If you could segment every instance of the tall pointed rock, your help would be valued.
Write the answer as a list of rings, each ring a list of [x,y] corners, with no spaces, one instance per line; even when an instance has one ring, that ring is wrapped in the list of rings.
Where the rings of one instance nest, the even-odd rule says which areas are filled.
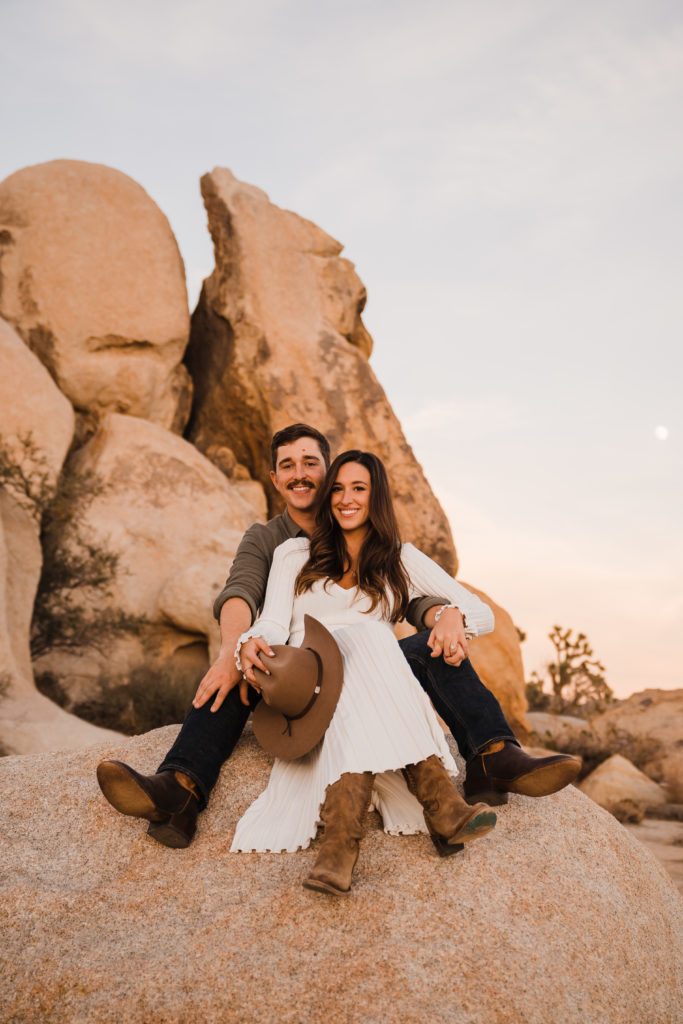
[[[274,431],[299,420],[310,423],[328,435],[334,453],[354,447],[372,450],[384,460],[390,476],[404,538],[411,541],[454,573],[458,567],[450,527],[368,362],[373,342],[360,319],[367,294],[350,261],[341,256],[342,246],[313,223],[272,204],[262,190],[238,181],[228,169],[218,168],[201,178],[201,186],[215,252],[215,270],[205,282],[193,319],[186,361],[195,384],[195,400],[189,430],[190,439],[204,452],[227,446],[272,495],[268,482],[270,439]],[[277,509],[273,495],[271,513]]]

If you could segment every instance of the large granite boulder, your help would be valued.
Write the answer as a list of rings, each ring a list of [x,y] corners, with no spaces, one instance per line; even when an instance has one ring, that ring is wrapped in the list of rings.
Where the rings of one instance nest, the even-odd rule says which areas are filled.
[[[9,323],[0,318],[0,440],[7,457],[22,470],[22,474],[27,481],[29,504],[40,504],[40,491],[49,491],[54,489],[73,436],[75,419],[71,405],[55,385],[48,372],[39,360],[27,347]]]
[[[237,819],[266,783],[270,760],[247,735],[224,769],[194,843],[185,851],[172,851],[147,838],[142,821],[118,816],[99,794],[94,769],[100,756],[121,757],[145,771],[154,770],[177,732],[170,728],[87,752],[4,759],[0,766],[3,825],[0,1018],[17,1023],[95,1021],[99,1024],[221,1024],[326,1021],[336,1024],[455,1024],[595,1022],[602,1024],[675,1024],[683,999],[683,903],[663,868],[612,817],[573,788],[543,800],[512,797],[492,835],[470,845],[462,856],[439,860],[427,836],[387,837],[370,816],[350,897],[336,899],[304,890],[301,885],[316,850],[280,855],[229,854],[229,844]]]
[[[242,534],[254,522],[265,517],[266,505],[262,487],[254,481],[231,481],[188,442],[153,423],[130,416],[111,414],[104,417],[96,434],[71,458],[69,471],[93,482],[94,490],[82,494],[80,507],[74,510],[83,537],[98,550],[114,553],[118,559],[109,595],[98,597],[98,603],[142,623],[142,634],[115,641],[109,640],[75,654],[52,652],[39,659],[36,669],[48,674],[75,707],[86,701],[102,685],[125,682],[126,675],[137,665],[153,666],[159,671],[149,685],[163,691],[170,673],[181,673],[191,687],[206,668],[209,655],[215,653],[219,637],[212,611],[212,598],[220,590]],[[84,587],[82,602],[92,601],[92,594]]]
[[[0,492],[0,750],[5,753],[21,753],[88,745],[112,735],[66,713],[35,690],[29,644],[33,606],[42,566],[40,523],[44,502],[53,492],[73,434],[74,416],[71,406],[57,388],[46,370],[5,321],[0,320],[0,455],[4,472]]]
[[[593,719],[591,726],[596,735],[608,746],[617,743],[630,756],[636,758],[650,777],[667,785],[672,800],[683,802],[683,689],[663,690],[653,688],[636,693]]]
[[[404,536],[453,572],[458,568],[449,525],[368,362],[372,342],[361,321],[366,292],[351,263],[341,256],[342,246],[313,223],[270,203],[264,191],[238,181],[228,169],[218,168],[200,179],[215,251],[215,269],[205,283],[193,321],[186,361],[194,380],[195,400],[188,436],[205,453],[217,442],[228,447],[255,478],[267,485],[270,468],[269,447],[273,432],[290,423],[304,420],[328,435],[334,452],[354,447],[373,450],[386,462]],[[279,510],[272,498],[271,512]]]
[[[129,413],[180,431],[186,422],[191,400],[191,382],[181,361],[190,330],[183,262],[166,217],[142,188],[125,174],[106,166],[74,160],[57,160],[21,169],[0,183],[0,314],[10,322],[51,373],[60,388],[78,410],[99,414],[105,410]]]

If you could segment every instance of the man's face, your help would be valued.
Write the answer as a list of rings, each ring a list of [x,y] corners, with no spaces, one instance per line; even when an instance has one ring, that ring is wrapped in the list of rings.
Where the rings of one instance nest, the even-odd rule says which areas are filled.
[[[314,503],[317,492],[325,476],[326,470],[324,459],[317,442],[310,437],[302,437],[291,443],[278,448],[276,460],[276,468],[270,475],[274,486],[285,502],[288,508],[307,512]]]

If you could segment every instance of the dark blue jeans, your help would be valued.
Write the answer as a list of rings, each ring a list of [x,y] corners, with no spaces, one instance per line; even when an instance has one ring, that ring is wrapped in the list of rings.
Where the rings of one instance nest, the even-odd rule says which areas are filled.
[[[468,761],[489,744],[497,740],[517,742],[496,699],[480,680],[470,662],[466,660],[458,667],[447,666],[442,657],[432,658],[427,642],[430,631],[426,630],[400,641],[400,646],[414,674],[429,697],[435,709],[450,729],[463,757]],[[242,705],[239,695],[239,687],[234,687],[217,712],[211,712],[211,700],[200,708],[192,708],[185,720],[176,740],[157,771],[177,769],[190,776],[196,783],[202,795],[202,807],[206,806],[223,764],[230,756],[243,730],[250,713],[261,697],[249,687],[250,707]]]

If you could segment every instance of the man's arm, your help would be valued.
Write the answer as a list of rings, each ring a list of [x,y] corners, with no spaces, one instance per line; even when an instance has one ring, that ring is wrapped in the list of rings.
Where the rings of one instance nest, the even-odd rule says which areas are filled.
[[[235,653],[237,642],[242,633],[249,629],[253,620],[250,606],[242,598],[234,597],[224,602],[220,612],[221,647],[217,658],[201,681],[192,703],[195,708],[201,707],[215,694],[215,698],[210,711],[217,711],[232,688],[240,682],[240,696],[243,703],[247,706],[247,685],[236,666]]]
[[[433,608],[435,613],[442,605],[449,603],[445,596],[418,596],[410,600],[406,614],[406,620],[419,632],[427,628],[431,629],[433,625],[433,621],[427,622],[427,612]]]
[[[202,707],[215,693],[216,697],[211,707],[214,712],[219,709],[231,689],[241,681],[240,694],[243,704],[248,704],[246,683],[236,666],[234,654],[238,639],[251,625],[263,600],[272,558],[271,539],[262,526],[257,524],[248,530],[240,542],[225,585],[214,605],[214,613],[219,622],[221,635],[221,648],[215,661],[201,681],[193,701],[194,708]]]

